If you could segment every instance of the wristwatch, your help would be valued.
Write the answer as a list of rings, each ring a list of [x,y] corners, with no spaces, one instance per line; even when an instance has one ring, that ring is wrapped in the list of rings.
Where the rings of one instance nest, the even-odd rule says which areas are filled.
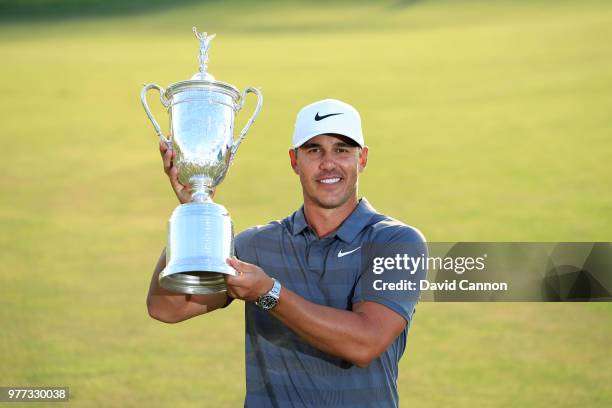
[[[265,311],[269,311],[273,309],[278,303],[279,297],[280,297],[281,285],[279,281],[273,278],[274,283],[272,289],[268,292],[260,297],[255,303],[258,307]]]

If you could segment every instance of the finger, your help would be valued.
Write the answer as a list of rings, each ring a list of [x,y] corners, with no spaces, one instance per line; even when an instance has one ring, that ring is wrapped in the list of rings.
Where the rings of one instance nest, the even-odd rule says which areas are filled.
[[[235,299],[237,298],[237,296],[233,290],[229,287],[227,287],[226,290],[227,295]]]
[[[170,179],[171,184],[174,190],[178,192],[182,191],[184,187],[180,182],[178,178],[178,170],[176,167],[172,167],[168,172],[168,175]]]
[[[168,149],[168,147],[166,143],[165,142],[160,140],[159,145],[159,147],[160,153],[163,159],[165,153]]]
[[[236,273],[236,275],[242,275],[243,273],[242,271],[235,268],[232,264],[232,258],[236,258],[234,257],[229,257],[231,258],[226,258],[226,262]]]
[[[242,273],[244,269],[244,265],[242,265],[238,259],[234,256],[231,256],[231,257],[227,259],[227,263],[233,268],[239,272]]]
[[[173,166],[172,155],[173,157],[173,151],[168,149],[164,152],[163,159],[164,172],[169,175],[169,172]]]
[[[242,274],[238,274],[234,276],[230,275],[225,275],[225,279],[226,285],[230,285],[235,293],[240,290],[247,289],[253,284],[247,277],[247,275]]]
[[[239,260],[237,257],[233,256],[228,260],[230,266],[234,267],[233,268],[241,273],[248,272],[252,271],[254,269],[255,265]]]
[[[227,293],[232,297],[236,299],[236,298],[240,298],[238,294],[237,293],[237,287],[233,284],[232,283],[231,279],[227,279],[232,277],[229,275],[224,275],[224,279],[225,279]]]
[[[224,277],[226,285],[229,287],[230,286],[238,286],[240,283],[239,276],[225,275]]]

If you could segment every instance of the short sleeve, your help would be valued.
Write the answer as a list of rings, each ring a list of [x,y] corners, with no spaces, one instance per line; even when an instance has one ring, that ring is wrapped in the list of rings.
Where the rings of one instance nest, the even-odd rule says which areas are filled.
[[[258,230],[258,227],[253,227],[239,233],[239,234],[235,236],[234,243],[234,253],[237,258],[245,262],[252,263],[256,264],[256,257],[255,248],[253,244],[254,237]]]
[[[354,304],[361,301],[371,301],[384,305],[402,316],[409,324],[413,316],[420,294],[420,281],[426,279],[428,250],[425,238],[417,229],[404,225],[396,225],[378,236],[371,242],[363,242],[362,247],[362,269],[356,283],[352,303]]]

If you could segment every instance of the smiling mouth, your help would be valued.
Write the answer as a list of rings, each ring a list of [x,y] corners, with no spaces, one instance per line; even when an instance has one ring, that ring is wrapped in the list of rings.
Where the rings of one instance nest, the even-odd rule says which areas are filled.
[[[318,182],[323,184],[330,185],[338,183],[343,179],[339,177],[334,177],[332,178],[326,178],[318,180]]]

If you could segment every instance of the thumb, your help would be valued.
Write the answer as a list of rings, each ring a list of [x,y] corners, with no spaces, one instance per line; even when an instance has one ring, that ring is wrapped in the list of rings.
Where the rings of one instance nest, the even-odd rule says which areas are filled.
[[[237,257],[233,256],[227,259],[228,264],[241,274],[244,273],[251,271],[252,264],[247,263],[240,260]]]

